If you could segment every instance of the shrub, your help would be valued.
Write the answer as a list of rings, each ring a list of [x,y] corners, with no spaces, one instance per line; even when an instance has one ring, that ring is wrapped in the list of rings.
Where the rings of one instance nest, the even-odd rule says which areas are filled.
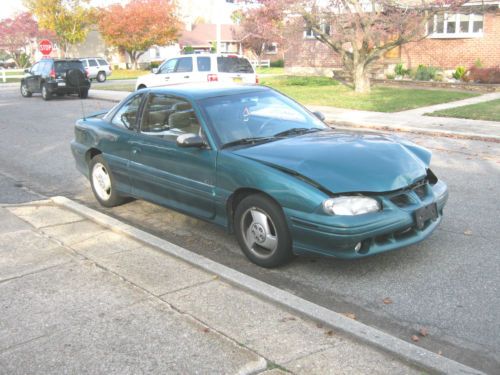
[[[188,45],[186,45],[185,47],[184,45],[183,52],[185,54],[190,54],[194,53],[194,48],[192,46]]]
[[[406,76],[410,74],[410,69],[404,69],[403,64],[401,63],[399,63],[395,66],[394,71],[397,76]]]
[[[479,57],[475,62],[474,65],[474,66],[478,68],[482,68],[483,66],[481,61]]]
[[[421,64],[420,64],[417,69],[416,69],[414,78],[415,80],[426,81],[434,80],[436,78],[437,68],[430,66],[425,66]]]
[[[149,69],[150,70],[154,68],[158,68],[160,64],[160,63],[156,61],[152,61],[150,64]]]
[[[284,67],[284,60],[282,59],[277,60],[272,62],[270,62],[270,67],[273,67],[280,68]]]
[[[469,69],[468,74],[464,77],[469,81],[483,83],[496,84],[500,84],[500,67],[488,68],[481,68],[474,66]]]
[[[393,80],[395,77],[395,75],[393,74],[386,74],[386,78],[390,80]]]
[[[453,78],[458,80],[462,80],[466,72],[466,68],[462,66],[458,66],[455,71],[452,75]]]

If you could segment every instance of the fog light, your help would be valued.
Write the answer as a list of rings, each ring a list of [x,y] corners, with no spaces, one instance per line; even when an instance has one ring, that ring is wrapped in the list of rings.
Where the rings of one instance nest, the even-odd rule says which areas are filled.
[[[359,253],[360,249],[361,251],[362,244],[363,243],[359,242],[355,245],[354,249],[356,253]]]

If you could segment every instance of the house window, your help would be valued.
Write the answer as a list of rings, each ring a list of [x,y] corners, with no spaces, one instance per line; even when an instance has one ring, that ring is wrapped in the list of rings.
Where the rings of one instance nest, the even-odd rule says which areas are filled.
[[[306,28],[304,32],[304,38],[307,39],[315,39],[316,35],[317,34],[313,31],[311,27],[306,27]],[[326,23],[321,23],[320,25],[320,29],[323,34],[330,35],[330,25]]]
[[[268,54],[277,54],[278,50],[277,43],[268,43],[270,44],[265,44],[265,53]]]
[[[462,38],[482,36],[483,34],[483,15],[477,14],[459,14],[445,13],[441,14],[435,15],[431,23],[428,25],[429,29],[430,38]]]

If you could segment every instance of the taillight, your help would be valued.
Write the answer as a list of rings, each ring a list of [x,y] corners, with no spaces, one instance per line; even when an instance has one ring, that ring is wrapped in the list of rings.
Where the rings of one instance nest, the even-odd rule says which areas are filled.
[[[89,76],[89,72],[88,68],[85,68],[86,77],[88,78]]]
[[[208,74],[207,77],[207,81],[210,82],[216,82],[218,81],[218,77],[217,74]]]
[[[53,67],[50,73],[50,77],[54,78],[55,79],[56,77],[56,73],[54,68]]]
[[[258,84],[259,84],[259,78],[257,74],[255,77],[255,83]]]

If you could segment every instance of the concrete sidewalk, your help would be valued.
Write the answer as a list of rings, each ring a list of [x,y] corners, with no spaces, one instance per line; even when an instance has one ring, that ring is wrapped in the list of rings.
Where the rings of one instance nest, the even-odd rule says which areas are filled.
[[[139,240],[141,231],[131,228],[126,236],[125,225],[115,224],[115,232],[99,222],[112,220],[68,200],[60,198],[21,205],[4,205],[0,210],[0,373],[18,374],[77,373],[155,373],[280,374],[289,372],[300,374],[421,374],[427,363],[439,373],[479,374],[479,372],[431,353],[428,359],[424,350],[414,346],[424,366],[414,367],[398,356],[391,355],[364,344],[332,327],[311,320],[299,314],[220,279],[216,272],[207,272]],[[160,246],[166,241],[149,238]],[[78,208],[82,214],[65,206]],[[92,214],[96,220],[87,219]]]
[[[323,106],[306,106],[312,111],[319,111],[324,114],[328,123],[337,128],[345,128],[353,130],[360,129],[406,132],[431,135],[500,142],[500,122],[441,117],[424,116],[425,113],[430,113],[438,110],[452,108],[493,100],[500,98],[500,93],[489,93],[473,98],[400,112],[388,113],[355,110]],[[130,92],[99,90],[90,90],[90,98],[118,101],[130,94]]]

